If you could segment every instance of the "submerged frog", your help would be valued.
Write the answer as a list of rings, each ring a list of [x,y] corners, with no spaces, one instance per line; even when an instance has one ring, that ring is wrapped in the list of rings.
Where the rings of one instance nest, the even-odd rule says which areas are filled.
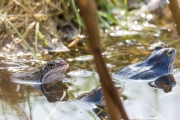
[[[163,75],[168,74],[172,72],[174,67],[173,65],[176,54],[176,50],[172,48],[170,48],[156,47],[155,49],[147,59],[141,62],[136,63],[128,66],[119,71],[116,75],[117,75],[125,79],[140,80],[154,80],[158,78]]]
[[[33,73],[16,73],[11,76],[11,80],[14,82],[17,82],[18,80],[19,83],[28,82],[34,83],[33,82],[36,84],[37,83],[48,83],[52,82],[57,79],[62,79],[64,78],[64,74],[67,70],[69,68],[69,64],[67,62],[60,58],[55,59],[57,60],[51,61],[50,61],[41,69]]]
[[[102,87],[99,87],[93,90],[87,95],[82,97],[79,101],[86,104],[82,104],[85,105],[88,107],[92,107],[93,105],[97,106],[92,108],[92,109],[94,113],[96,113],[97,116],[102,119],[105,118],[103,119],[107,118],[107,113],[105,109],[106,104],[105,101],[102,89]],[[123,91],[123,88],[121,87],[116,87],[116,89],[119,95],[121,95]]]

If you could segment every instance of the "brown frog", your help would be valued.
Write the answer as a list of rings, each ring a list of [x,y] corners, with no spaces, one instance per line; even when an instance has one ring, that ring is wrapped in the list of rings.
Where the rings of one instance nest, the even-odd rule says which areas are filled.
[[[51,61],[50,61],[41,69],[33,73],[16,73],[11,76],[11,80],[14,82],[21,81],[18,83],[23,82],[34,82],[35,84],[38,83],[48,83],[52,82],[57,79],[62,79],[64,78],[64,74],[67,70],[69,68],[69,64],[67,62],[60,58],[55,59],[57,60]]]
[[[63,83],[62,79],[64,78],[64,74],[67,70],[69,67],[68,63],[62,59],[60,58],[55,59],[57,60],[51,61],[50,61],[44,66],[39,70],[33,73],[16,73],[11,76],[11,80],[14,82],[23,83],[30,83],[35,84],[34,87],[38,89],[47,99],[50,102],[63,101],[67,101],[69,98],[69,96],[67,92],[68,87]],[[57,80],[58,78],[58,81],[54,81]]]

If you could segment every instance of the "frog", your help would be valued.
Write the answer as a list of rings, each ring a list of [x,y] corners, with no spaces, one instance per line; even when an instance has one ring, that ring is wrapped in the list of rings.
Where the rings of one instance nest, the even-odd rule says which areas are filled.
[[[173,48],[166,48],[159,46],[161,47],[156,47],[152,53],[143,61],[132,64],[125,67],[119,71],[118,71],[116,75],[123,78],[123,79],[140,80],[155,80],[159,78],[160,76],[172,73],[174,68],[174,62],[176,55],[176,50]]]
[[[91,107],[93,112],[100,118],[102,119],[103,117],[104,119],[107,118],[106,104],[105,101],[103,91],[101,86],[98,87],[92,90],[87,94],[86,95],[81,97],[79,100],[79,102],[85,103],[82,105],[89,107]],[[116,89],[118,93],[118,95],[121,95],[124,89],[123,88],[119,86],[115,86]],[[95,106],[97,106],[92,108],[93,104]]]
[[[53,61],[52,60],[48,62],[40,69],[33,73],[26,72],[24,73],[16,73],[12,74],[11,79],[14,82],[21,81],[18,83],[28,82],[35,83],[35,84],[39,83],[41,84],[50,83],[57,79],[63,79],[65,75],[64,75],[68,68],[69,68],[69,64],[64,60],[62,58],[58,58]]]
[[[177,84],[176,83],[174,76],[173,77],[174,71],[174,62],[176,55],[176,50],[173,48],[156,47],[152,53],[143,61],[135,63],[123,68],[119,71],[112,77],[124,80],[130,80],[144,82],[144,81],[147,82],[150,87],[161,89],[166,93],[171,92],[172,88],[173,87]]]
[[[33,73],[27,73],[29,72],[21,73],[16,73],[11,76],[11,81],[13,82],[22,84],[23,83],[27,84],[28,83],[34,84],[34,87],[38,90],[46,97],[48,102],[65,101],[69,100],[69,96],[67,92],[68,88],[64,82],[63,83],[64,76],[65,78],[65,73],[69,67],[69,65],[66,61],[61,58],[58,58],[53,61],[54,60],[52,60],[48,62],[40,69]]]

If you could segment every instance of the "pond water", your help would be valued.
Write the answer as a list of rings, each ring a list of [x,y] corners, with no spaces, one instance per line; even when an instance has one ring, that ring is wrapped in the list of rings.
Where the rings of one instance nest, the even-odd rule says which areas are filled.
[[[89,50],[85,41],[84,41],[76,47],[69,48],[69,52],[53,53],[47,56],[53,59],[60,57],[67,61],[70,67],[66,73],[66,77],[63,81],[68,87],[68,93],[64,92],[61,94],[65,96],[68,94],[69,96],[67,101],[59,102],[48,102],[46,97],[38,90],[34,87],[34,83],[26,83],[20,82],[14,83],[9,81],[10,74],[17,72],[33,72],[40,66],[46,62],[41,61],[16,58],[12,59],[6,59],[9,57],[3,57],[4,61],[5,67],[1,67],[0,71],[1,79],[0,90],[1,100],[0,119],[17,120],[21,119],[24,120],[68,120],[82,120],[86,119],[89,120],[100,119],[93,110],[96,106],[92,104],[79,101],[79,98],[96,88],[100,85],[98,76],[96,72],[95,65],[90,50]],[[121,98],[127,113],[130,119],[163,119],[167,120],[172,119],[180,119],[179,109],[180,105],[180,90],[178,77],[176,77],[177,84],[170,93],[165,93],[160,89],[156,89],[149,86],[145,83],[131,82],[123,82],[115,80],[116,84],[124,88]],[[108,69],[111,74],[130,64],[143,60],[147,57],[156,46],[173,47],[177,49],[177,55],[175,64],[178,68],[180,55],[179,54],[179,41],[163,40],[160,41],[161,37],[156,35],[157,31],[150,32],[146,35],[138,33],[131,34],[126,32],[126,36],[118,36],[117,31],[111,36],[102,38],[102,54],[107,65]]]

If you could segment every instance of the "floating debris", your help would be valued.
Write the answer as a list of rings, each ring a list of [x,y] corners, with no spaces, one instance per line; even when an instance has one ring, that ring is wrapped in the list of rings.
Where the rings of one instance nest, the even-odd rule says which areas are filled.
[[[77,35],[75,39],[74,37],[74,39],[68,46],[68,47],[72,47],[73,46],[81,41],[87,37],[84,35]]]

